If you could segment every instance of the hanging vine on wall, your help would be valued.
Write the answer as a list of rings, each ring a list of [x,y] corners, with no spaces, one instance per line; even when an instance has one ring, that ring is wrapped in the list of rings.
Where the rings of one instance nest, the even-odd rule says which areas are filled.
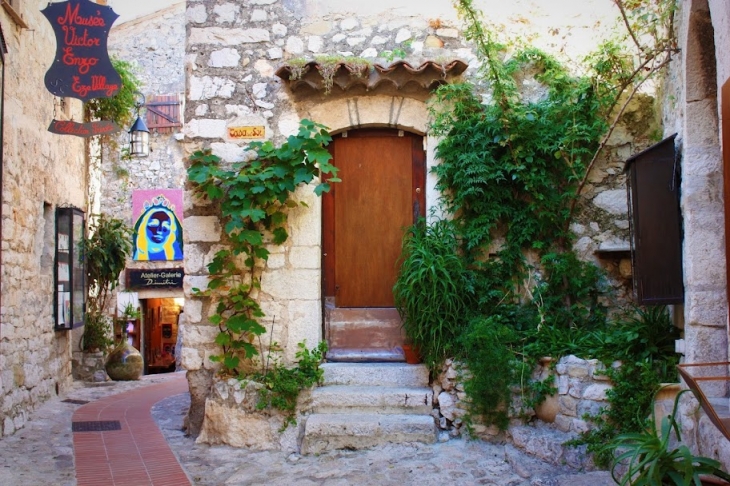
[[[588,331],[610,337],[603,297],[607,290],[600,271],[590,263],[581,262],[571,250],[574,237],[570,230],[587,178],[631,100],[643,84],[669,62],[676,51],[672,23],[675,5],[671,0],[614,0],[626,35],[603,43],[596,52],[587,57],[581,75],[576,75],[554,57],[530,46],[500,43],[485,24],[470,0],[458,0],[455,5],[466,25],[464,34],[475,46],[479,62],[478,85],[466,83],[440,86],[431,107],[431,134],[439,137],[436,153],[440,163],[434,170],[444,209],[450,215],[467,278],[460,280],[454,294],[468,297],[469,306],[458,323],[450,322],[453,341],[435,343],[425,339],[423,352],[432,362],[449,357],[442,350],[453,349],[471,370],[467,390],[490,390],[489,396],[471,396],[476,413],[504,424],[514,366],[521,366],[560,348],[565,341]],[[402,307],[406,331],[415,328],[420,336],[434,334],[420,318],[420,309]],[[396,288],[406,298],[419,269],[403,265]],[[403,262],[410,262],[419,250],[443,247],[427,240],[433,235],[425,234],[417,249],[412,245],[404,247]],[[517,80],[526,73],[542,87],[537,96],[524,97]],[[417,295],[419,303],[437,302],[437,296]],[[496,353],[496,345],[507,349],[510,354]],[[492,366],[488,372],[481,371],[485,362]],[[437,316],[428,322],[442,323]],[[486,349],[481,339],[492,343]],[[596,349],[584,349],[586,355]]]
[[[317,177],[330,176],[313,187],[318,196],[329,190],[331,182],[338,182],[337,169],[330,163],[331,155],[325,147],[332,140],[325,127],[308,120],[302,120],[298,133],[289,137],[279,148],[269,141],[251,143],[248,148],[256,156],[253,160],[234,163],[229,170],[223,167],[220,159],[208,150],[195,152],[190,158],[191,165],[188,170],[189,180],[194,183],[197,192],[219,205],[224,229],[229,241],[229,247],[216,253],[208,268],[211,277],[207,289],[198,290],[199,295],[211,297],[217,310],[210,320],[220,328],[216,341],[223,353],[210,358],[216,362],[220,362],[228,373],[238,374],[243,360],[252,358],[259,353],[253,339],[267,331],[261,323],[264,314],[255,295],[260,288],[261,273],[269,255],[268,245],[281,245],[288,239],[287,222],[289,210],[305,203],[298,203],[291,196],[299,186],[311,183]]]
[[[85,121],[104,120],[112,121],[121,127],[126,127],[130,126],[135,112],[134,111],[138,98],[138,94],[141,89],[141,82],[135,73],[132,64],[126,61],[112,57],[111,61],[114,68],[120,76],[122,81],[121,88],[113,97],[107,98],[96,98],[89,101],[84,104],[84,115]]]

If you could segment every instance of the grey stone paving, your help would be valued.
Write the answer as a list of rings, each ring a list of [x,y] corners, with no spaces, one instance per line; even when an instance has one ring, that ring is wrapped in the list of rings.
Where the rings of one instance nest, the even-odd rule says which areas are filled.
[[[304,456],[274,452],[256,452],[223,446],[197,445],[181,431],[182,421],[189,402],[189,395],[182,394],[161,401],[153,409],[153,416],[194,484],[207,485],[319,485],[328,486],[351,485],[478,485],[485,484],[519,486],[598,486],[614,484],[607,472],[584,473],[544,463],[523,453],[511,446],[472,441],[457,440],[431,445],[416,444],[387,446],[367,451],[333,451],[314,456]],[[24,428],[14,435],[0,439],[0,486],[75,485],[71,428],[71,415],[79,405],[61,402],[61,398],[54,398],[34,412]],[[78,382],[65,398],[93,400],[164,380],[173,375],[151,375],[137,382],[116,383],[112,386],[88,388]]]

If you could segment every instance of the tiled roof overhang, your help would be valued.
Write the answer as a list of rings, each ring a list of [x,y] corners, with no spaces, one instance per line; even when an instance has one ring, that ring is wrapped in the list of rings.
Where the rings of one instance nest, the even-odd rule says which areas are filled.
[[[344,61],[327,66],[314,60],[300,67],[286,64],[280,67],[275,74],[287,84],[295,98],[303,98],[318,94],[393,94],[423,99],[427,98],[432,91],[442,84],[450,83],[467,69],[468,65],[461,60],[454,60],[447,63],[428,61],[415,68],[405,61],[398,61],[388,66],[376,64],[372,66],[354,66]],[[330,68],[333,72],[332,85],[328,90],[322,73]]]

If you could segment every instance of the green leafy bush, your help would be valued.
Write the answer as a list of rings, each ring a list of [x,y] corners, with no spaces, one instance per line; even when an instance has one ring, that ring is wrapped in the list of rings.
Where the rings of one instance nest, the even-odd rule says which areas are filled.
[[[730,475],[722,470],[720,462],[706,457],[694,455],[686,445],[681,444],[680,428],[676,418],[681,395],[692,390],[682,390],[675,399],[672,412],[662,419],[659,432],[655,424],[656,418],[652,415],[652,420],[638,432],[622,434],[610,442],[606,448],[610,452],[617,450],[618,454],[614,460],[611,470],[613,479],[621,486],[652,486],[669,485],[680,486],[701,485],[701,475],[711,475],[730,482]],[[621,477],[617,477],[617,469],[626,460],[627,470]],[[673,433],[679,445],[673,446]]]
[[[132,230],[124,221],[101,214],[90,224],[90,236],[82,240],[82,254],[86,267],[88,278],[87,310],[83,337],[80,343],[82,350],[86,351],[105,350],[112,342],[109,336],[111,331],[110,318],[104,315],[112,291],[117,287],[119,276],[126,266],[126,258],[130,255]]]
[[[408,230],[404,239],[399,275],[393,290],[396,306],[401,316],[406,335],[419,350],[425,362],[433,368],[456,351],[456,342],[468,319],[468,310],[473,299],[473,293],[463,261],[457,253],[459,246],[453,224],[449,221],[441,220],[428,225],[422,220]]]
[[[302,390],[321,382],[323,370],[319,368],[327,349],[326,342],[322,341],[311,352],[306,346],[306,342],[297,343],[298,349],[296,354],[297,362],[295,368],[288,368],[275,361],[272,367],[261,372],[253,374],[252,379],[265,385],[260,394],[260,398],[257,404],[257,409],[275,408],[288,414],[281,430],[285,429],[288,425],[296,423],[295,415],[297,400]]]
[[[462,346],[460,353],[471,373],[465,377],[464,390],[470,398],[469,423],[475,417],[504,429],[508,424],[508,410],[511,403],[512,386],[519,383],[517,372],[519,364],[509,345],[517,340],[517,336],[513,328],[505,324],[499,316],[474,318],[457,342]]]
[[[498,31],[485,26],[471,0],[457,0],[456,7],[465,24],[464,36],[473,43],[481,65],[476,83],[446,84],[438,89],[430,106],[430,133],[439,139],[435,154],[441,163],[434,167],[442,208],[452,220],[446,232],[415,227],[405,238],[402,269],[394,291],[407,334],[425,350],[426,362],[433,368],[447,356],[465,360],[472,375],[468,380],[473,414],[504,424],[509,388],[517,383],[531,394],[526,402],[532,404],[550,390],[550,384],[531,384],[524,372],[542,356],[560,357],[569,354],[611,361],[620,358],[627,363],[615,403],[617,417],[608,419],[631,427],[627,416],[638,411],[645,417],[645,398],[657,383],[656,370],[672,374],[672,359],[667,355],[672,333],[641,328],[638,323],[658,317],[648,313],[635,322],[609,323],[606,305],[611,292],[600,269],[590,263],[581,262],[572,250],[574,236],[569,229],[583,199],[581,194],[591,172],[630,101],[641,85],[668,63],[676,51],[672,28],[673,0],[616,2],[627,36],[603,43],[577,71],[547,54],[518,41],[506,46],[497,40]],[[528,72],[544,89],[543,96],[527,98],[520,93],[520,73]],[[625,388],[641,396],[631,400],[621,393]],[[655,375],[652,380],[643,361]]]
[[[84,104],[84,116],[86,121],[103,120],[108,120],[114,122],[121,127],[127,127],[131,125],[135,112],[136,103],[139,102],[139,92],[141,88],[141,82],[135,73],[132,64],[126,61],[112,57],[111,60],[113,66],[120,76],[122,81],[121,88],[113,97],[107,98],[97,98],[90,100]]]
[[[678,358],[674,351],[674,340],[679,338],[679,331],[672,323],[666,307],[660,306],[647,309],[636,309],[635,314],[619,321],[602,333],[606,344],[602,348],[597,346],[597,353],[607,360],[618,359],[622,360],[622,365],[618,368],[607,367],[606,374],[613,384],[613,388],[607,392],[607,398],[610,405],[603,413],[595,417],[588,417],[597,426],[573,443],[579,444],[587,444],[589,452],[595,452],[598,465],[607,466],[612,457],[612,451],[604,446],[618,435],[643,430],[649,426],[649,418],[652,413],[653,398],[663,382],[677,382],[676,366],[678,362]]]

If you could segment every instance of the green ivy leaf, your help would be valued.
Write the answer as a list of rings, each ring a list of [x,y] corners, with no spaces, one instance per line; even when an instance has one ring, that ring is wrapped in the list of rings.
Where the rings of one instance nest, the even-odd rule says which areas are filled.
[[[240,360],[238,357],[234,356],[225,356],[223,364],[227,369],[232,370],[236,369],[239,366]]]
[[[317,148],[311,149],[307,152],[307,161],[315,163],[320,164],[326,164],[332,157],[328,150],[323,148]]]
[[[321,196],[323,192],[329,192],[329,191],[331,187],[329,183],[325,182],[321,183],[314,188],[314,191],[317,196]]]
[[[273,230],[273,243],[276,245],[280,245],[284,243],[287,239],[288,238],[288,234],[286,230],[282,227],[279,227]]]
[[[254,246],[260,246],[263,242],[261,233],[258,231],[249,230],[241,231],[239,235],[242,241],[244,241]]]
[[[226,346],[230,345],[231,341],[231,337],[228,333],[221,332],[216,336],[215,343],[221,346]]]
[[[256,248],[254,253],[256,257],[262,260],[267,261],[270,253],[266,248]]]
[[[213,200],[221,198],[224,194],[223,190],[219,187],[215,185],[209,184],[211,185],[206,185],[205,189],[208,197]]]

